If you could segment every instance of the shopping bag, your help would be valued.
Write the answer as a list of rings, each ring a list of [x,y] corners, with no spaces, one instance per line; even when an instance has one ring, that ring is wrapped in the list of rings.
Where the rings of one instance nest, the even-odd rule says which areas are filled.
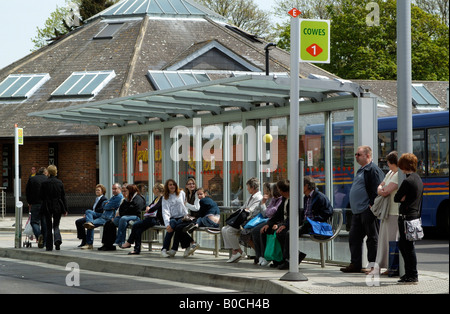
[[[262,223],[267,222],[269,218],[264,218],[264,217],[260,212],[256,217],[252,218],[244,227],[244,229],[251,229]]]
[[[281,262],[283,259],[283,255],[282,251],[281,246],[277,238],[275,233],[271,234],[267,234],[267,238],[266,247],[264,254],[264,258],[268,261],[274,261]]]
[[[28,219],[25,226],[23,233],[25,236],[29,236],[30,237],[34,235],[33,230],[31,224],[30,218],[28,218]]]
[[[388,276],[391,277],[399,276],[399,254],[398,241],[390,241],[389,244],[389,259],[388,272]]]
[[[310,234],[314,235],[318,235],[326,237],[331,237],[333,236],[333,232],[332,227],[331,225],[325,222],[321,222],[315,221],[309,218],[307,218],[308,221],[311,226],[311,229]]]

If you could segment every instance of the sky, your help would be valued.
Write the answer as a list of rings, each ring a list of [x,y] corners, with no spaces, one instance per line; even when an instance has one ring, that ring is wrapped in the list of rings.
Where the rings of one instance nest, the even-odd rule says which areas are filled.
[[[43,28],[45,22],[50,16],[51,12],[55,11],[57,6],[65,6],[66,0],[0,0],[0,19],[2,26],[0,29],[0,69],[14,62],[31,53],[33,46],[31,39],[37,35],[37,27]],[[260,8],[266,11],[271,11],[275,0],[254,0]]]

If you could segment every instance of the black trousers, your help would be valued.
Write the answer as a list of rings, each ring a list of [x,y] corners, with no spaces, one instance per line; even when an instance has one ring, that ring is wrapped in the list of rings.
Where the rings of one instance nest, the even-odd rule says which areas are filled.
[[[134,251],[139,253],[141,250],[141,237],[143,232],[148,229],[158,224],[158,222],[156,218],[152,217],[148,217],[143,220],[134,223],[132,229],[131,233],[127,241],[128,243],[133,244],[134,242]]]
[[[399,235],[400,235],[399,242],[399,250],[403,256],[405,268],[405,273],[406,277],[411,278],[418,278],[417,263],[417,259],[415,249],[414,241],[408,241],[406,238],[405,231],[404,218],[400,215],[398,219]]]
[[[104,224],[103,229],[102,242],[104,246],[109,248],[112,247],[116,239],[117,231],[116,232],[117,227],[116,226],[112,220],[109,220]]]
[[[376,259],[379,228],[379,224],[377,219],[368,207],[365,211],[359,214],[353,214],[352,217],[351,228],[349,234],[349,243],[351,255],[351,263],[357,268],[362,268],[362,252],[363,240],[367,235],[366,246],[367,244],[368,263],[374,263]]]
[[[47,211],[44,211],[43,214],[46,224],[46,249],[48,250],[52,250],[53,248],[53,243],[57,243],[61,244],[62,243],[62,239],[59,227],[61,218],[61,213],[51,213]]]

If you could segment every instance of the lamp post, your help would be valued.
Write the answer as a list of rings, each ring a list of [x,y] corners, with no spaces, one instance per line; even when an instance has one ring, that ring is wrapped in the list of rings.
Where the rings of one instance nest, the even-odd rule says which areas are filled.
[[[266,162],[268,166],[269,167],[270,167],[270,141],[267,139],[270,138],[270,119],[266,119],[266,136],[264,137],[266,145]],[[265,66],[266,76],[270,76],[269,59],[269,54],[270,50],[271,50],[277,46],[275,43],[269,43],[264,47],[265,53]],[[266,180],[269,181],[270,175],[270,169],[271,168],[267,168],[266,175]],[[266,103],[267,107],[270,103]]]

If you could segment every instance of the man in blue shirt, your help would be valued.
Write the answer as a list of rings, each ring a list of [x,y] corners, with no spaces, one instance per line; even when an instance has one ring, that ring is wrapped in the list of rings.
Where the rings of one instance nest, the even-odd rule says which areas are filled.
[[[355,156],[356,160],[361,167],[355,175],[349,196],[352,213],[352,217],[351,226],[349,234],[349,243],[351,255],[351,261],[350,265],[341,269],[342,272],[362,272],[362,253],[363,239],[367,236],[366,242],[368,254],[368,263],[374,263],[376,258],[377,250],[379,223],[370,209],[377,195],[377,188],[384,178],[384,174],[380,168],[372,162],[372,149],[368,146],[359,146]]]
[[[92,210],[87,210],[85,213],[86,218],[86,222],[83,226],[87,229],[86,238],[86,245],[80,248],[83,249],[93,249],[93,245],[94,229],[97,227],[102,226],[109,220],[113,219],[117,210],[122,202],[123,198],[121,191],[121,186],[118,182],[112,185],[112,191],[113,195],[111,199],[105,202],[103,208],[103,213],[97,213]]]

